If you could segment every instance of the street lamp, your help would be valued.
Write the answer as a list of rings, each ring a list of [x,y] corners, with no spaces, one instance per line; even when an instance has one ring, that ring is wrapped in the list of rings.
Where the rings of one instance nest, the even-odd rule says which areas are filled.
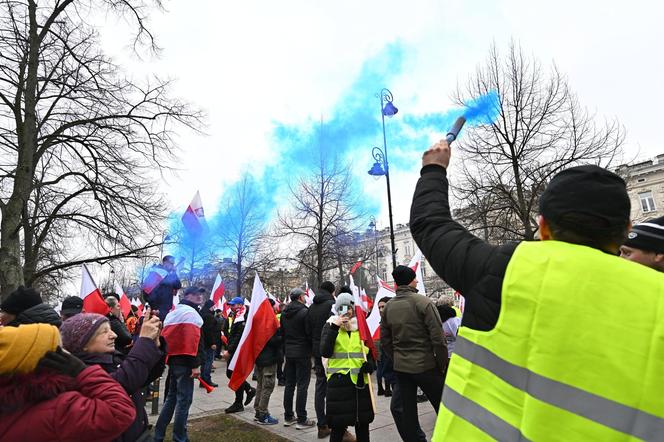
[[[373,176],[386,176],[389,220],[391,247],[393,270],[396,268],[396,254],[391,197],[391,192],[389,176],[389,166],[387,152],[385,125],[385,116],[392,117],[399,111],[394,105],[392,93],[384,87],[377,96],[380,100],[381,115],[383,138],[383,150],[376,146],[372,150],[372,155],[375,161],[374,166],[367,172]]]
[[[370,219],[369,227],[373,229],[374,236],[375,240],[375,249],[376,269],[376,275],[379,275],[379,265],[378,246],[377,225],[376,220],[374,216],[371,216]]]

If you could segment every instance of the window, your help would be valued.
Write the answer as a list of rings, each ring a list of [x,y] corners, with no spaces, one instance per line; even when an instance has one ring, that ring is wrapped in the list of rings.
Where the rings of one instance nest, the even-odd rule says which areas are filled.
[[[646,192],[638,193],[643,213],[652,212],[656,210],[654,199],[651,191]]]

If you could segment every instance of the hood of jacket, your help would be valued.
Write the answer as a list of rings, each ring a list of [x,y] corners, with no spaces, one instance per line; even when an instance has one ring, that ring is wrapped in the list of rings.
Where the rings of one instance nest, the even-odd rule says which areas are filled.
[[[321,289],[318,294],[315,295],[313,301],[314,304],[321,304],[327,301],[331,301],[334,302],[334,298],[332,294],[325,290]]]
[[[33,404],[54,398],[64,392],[69,391],[76,390],[78,387],[76,379],[65,375],[59,374],[49,371],[43,371],[24,374],[6,375],[0,375],[0,411],[0,415],[10,414]]]
[[[303,304],[299,302],[295,301],[293,301],[286,306],[281,315],[289,319],[293,318],[296,315],[303,309],[307,309],[307,307]]]
[[[53,325],[59,328],[61,326],[62,322],[60,315],[51,307],[45,303],[41,303],[29,308],[18,314],[14,320],[8,325],[13,326],[17,326],[23,324],[28,324],[41,323]]]

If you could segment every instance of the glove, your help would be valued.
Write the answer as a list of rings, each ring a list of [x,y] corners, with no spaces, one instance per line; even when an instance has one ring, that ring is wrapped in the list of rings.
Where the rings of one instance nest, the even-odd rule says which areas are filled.
[[[63,351],[59,346],[55,352],[47,352],[38,364],[37,369],[46,369],[75,378],[87,367],[81,360],[74,356]]]
[[[361,367],[360,368],[360,373],[367,374],[371,374],[375,371],[375,367],[373,363],[369,361],[365,361]]]

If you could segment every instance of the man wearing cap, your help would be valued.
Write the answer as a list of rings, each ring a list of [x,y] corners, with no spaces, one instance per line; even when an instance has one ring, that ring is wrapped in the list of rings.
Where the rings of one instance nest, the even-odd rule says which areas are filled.
[[[60,316],[53,308],[43,302],[40,293],[33,288],[20,286],[7,297],[0,305],[0,325],[7,326],[17,326],[23,324],[28,324],[39,323],[50,324],[59,327],[62,323]]]
[[[397,377],[403,410],[401,421],[398,426],[401,434],[413,440],[421,440],[417,410],[417,387],[421,388],[436,411],[438,411],[444,383],[444,373],[447,363],[447,354],[441,320],[434,304],[430,299],[418,293],[416,274],[410,267],[398,265],[392,273],[397,288],[395,297],[385,304],[381,317],[380,333],[382,350],[393,362],[393,368]]]
[[[238,296],[231,299],[228,303],[231,310],[232,323],[228,337],[228,349],[224,355],[229,365],[238,347],[244,330],[247,313],[247,309],[244,305],[244,299]],[[235,392],[235,402],[225,409],[225,413],[234,413],[244,411],[244,405],[249,405],[256,394],[256,389],[252,387],[246,380]],[[232,371],[227,369],[226,373],[229,380],[232,375]],[[246,399],[244,399],[244,393],[246,393]]]
[[[626,241],[620,249],[621,257],[644,265],[660,272],[664,272],[664,217],[660,217],[646,222],[634,225],[629,233]]]
[[[664,369],[664,318],[664,279],[659,273],[617,257],[629,230],[630,203],[624,181],[614,173],[596,166],[575,166],[555,174],[540,197],[538,222],[541,240],[493,246],[482,241],[452,219],[448,201],[447,169],[450,159],[450,147],[444,139],[423,154],[421,175],[412,201],[410,226],[413,237],[437,274],[465,297],[466,303],[461,327],[449,367],[433,440],[593,440],[660,439],[664,433],[664,405],[662,373]],[[623,349],[629,349],[627,360]]]
[[[77,315],[83,311],[83,301],[80,297],[76,296],[69,296],[64,299],[62,303],[60,314],[62,321],[64,321],[73,316]]]
[[[185,289],[182,301],[177,305],[175,309],[167,314],[164,321],[162,335],[165,339],[168,354],[167,361],[169,369],[166,385],[165,402],[155,426],[154,442],[162,442],[165,437],[166,429],[174,416],[173,433],[173,440],[178,441],[188,440],[187,431],[187,422],[190,408],[193,398],[194,380],[200,376],[200,368],[206,355],[200,331],[203,321],[199,311],[199,306],[203,303],[205,290],[195,286],[190,286]]]

